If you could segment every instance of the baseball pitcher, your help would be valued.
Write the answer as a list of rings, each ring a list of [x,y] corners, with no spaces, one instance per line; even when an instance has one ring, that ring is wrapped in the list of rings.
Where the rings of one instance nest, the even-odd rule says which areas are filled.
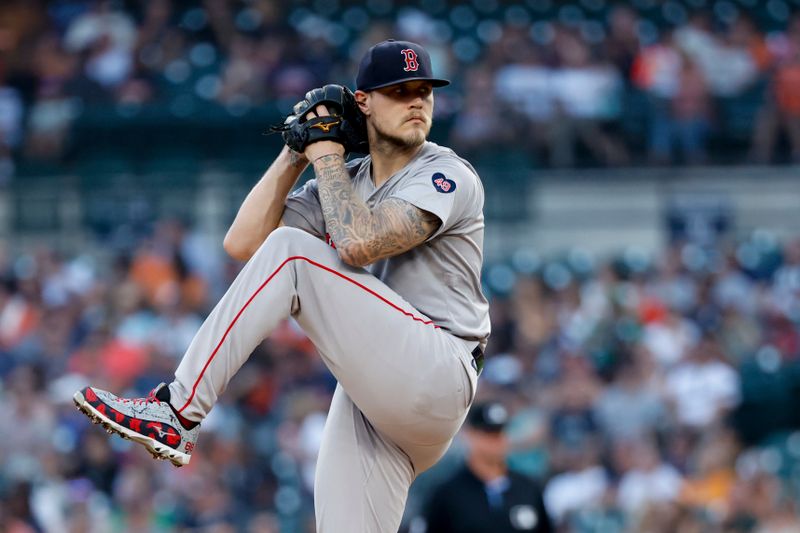
[[[248,262],[197,333],[169,384],[161,384],[145,398],[125,399],[90,386],[74,394],[78,408],[109,431],[143,444],[153,455],[180,466],[189,462],[203,420],[251,352],[284,318],[295,317],[338,382],[327,420],[317,465],[314,499],[319,533],[397,532],[411,482],[443,455],[463,421],[472,402],[489,332],[488,304],[481,291],[484,191],[474,168],[449,149],[426,141],[433,113],[433,89],[450,83],[433,77],[428,52],[416,43],[389,40],[373,46],[360,62],[355,93],[334,84],[310,91],[279,128],[287,145],[245,199],[223,242],[228,254]],[[316,177],[289,195],[296,181],[309,163]],[[348,153],[369,151],[367,157],[345,161]]]

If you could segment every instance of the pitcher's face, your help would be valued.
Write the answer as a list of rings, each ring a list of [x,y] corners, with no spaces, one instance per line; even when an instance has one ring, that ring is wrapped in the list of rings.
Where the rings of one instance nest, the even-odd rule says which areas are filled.
[[[358,90],[357,95],[362,110],[367,116],[368,125],[378,140],[382,139],[400,147],[411,148],[422,145],[429,134],[432,122],[433,102],[432,84],[427,81],[409,81],[374,90],[367,93]]]

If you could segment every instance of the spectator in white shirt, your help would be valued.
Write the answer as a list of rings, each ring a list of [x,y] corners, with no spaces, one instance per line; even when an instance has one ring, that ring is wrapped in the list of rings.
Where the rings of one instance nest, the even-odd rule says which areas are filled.
[[[620,507],[625,511],[634,515],[642,513],[649,505],[667,503],[675,501],[679,494],[682,483],[682,477],[676,468],[662,460],[657,449],[653,444],[646,441],[635,441],[630,451],[633,467],[624,474],[620,481],[617,494],[617,500]]]
[[[550,86],[558,112],[557,118],[553,124],[551,163],[555,166],[574,166],[576,142],[581,142],[592,154],[597,163],[605,165],[619,165],[628,162],[628,155],[625,146],[604,126],[619,117],[621,110],[621,100],[623,85],[622,78],[613,65],[594,60],[590,49],[580,38],[568,32],[561,32],[556,40],[555,50],[562,65],[552,73]]]
[[[606,471],[600,463],[596,446],[588,445],[574,451],[566,457],[567,466],[566,470],[552,478],[545,487],[544,499],[546,507],[558,524],[563,524],[567,520],[570,513],[601,506],[603,500],[609,487],[609,481]]]
[[[723,358],[717,339],[707,333],[690,352],[690,356],[668,373],[665,385],[665,394],[674,406],[677,420],[680,424],[698,430],[718,422],[724,415],[737,405],[740,399],[740,379],[737,373]]]

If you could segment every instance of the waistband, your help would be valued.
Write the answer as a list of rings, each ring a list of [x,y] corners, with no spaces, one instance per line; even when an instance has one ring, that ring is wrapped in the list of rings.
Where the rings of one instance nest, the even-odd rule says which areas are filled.
[[[468,342],[478,342],[478,347],[485,348],[487,341],[487,337],[466,336],[449,333],[455,337]]]

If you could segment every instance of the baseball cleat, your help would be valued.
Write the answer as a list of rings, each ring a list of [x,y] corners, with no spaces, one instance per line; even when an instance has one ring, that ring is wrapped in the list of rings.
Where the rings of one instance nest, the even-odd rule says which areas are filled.
[[[73,399],[78,409],[90,418],[92,422],[103,426],[109,434],[115,433],[126,439],[142,444],[155,459],[169,460],[177,467],[188,464],[199,433],[199,423],[191,429],[184,428],[167,401],[163,401],[155,396],[166,384],[162,383],[145,398],[128,399],[118,397],[109,392],[92,387],[87,387],[75,393]]]

